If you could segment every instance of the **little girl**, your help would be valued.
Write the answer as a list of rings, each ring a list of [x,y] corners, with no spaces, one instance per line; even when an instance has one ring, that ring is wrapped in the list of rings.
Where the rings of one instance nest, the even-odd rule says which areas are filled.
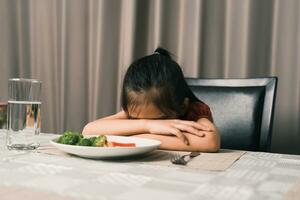
[[[84,127],[83,134],[87,135],[91,134],[95,135],[99,134],[129,136],[133,136],[156,139],[162,142],[160,148],[170,150],[216,152],[220,147],[220,137],[217,129],[213,122],[212,115],[209,107],[195,96],[190,89],[185,81],[183,73],[180,67],[171,57],[168,51],[161,48],[155,50],[154,54],[140,58],[129,66],[124,78],[122,92],[122,111],[115,114],[89,123]]]

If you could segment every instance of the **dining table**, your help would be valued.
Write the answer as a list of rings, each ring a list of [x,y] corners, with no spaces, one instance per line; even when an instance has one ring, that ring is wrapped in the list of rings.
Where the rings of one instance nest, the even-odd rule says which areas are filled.
[[[231,200],[300,199],[300,156],[296,155],[273,153],[247,151],[234,162],[226,170],[209,170],[193,169],[176,165],[158,165],[153,162],[148,163],[131,160],[112,160],[90,159],[70,155],[45,153],[38,151],[22,151],[8,150],[5,145],[5,130],[0,130],[0,200],[15,200],[26,199],[59,200],[92,199],[107,200],[132,200],[136,199],[143,200],[199,200],[207,199],[212,200],[216,199]],[[38,136],[41,146],[48,146],[50,140],[59,135],[42,133]]]

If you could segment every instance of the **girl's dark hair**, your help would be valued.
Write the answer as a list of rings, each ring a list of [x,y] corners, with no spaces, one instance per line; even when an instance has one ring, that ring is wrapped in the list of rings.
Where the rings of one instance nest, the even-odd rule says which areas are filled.
[[[122,99],[121,104],[124,111],[128,114],[128,107],[134,108],[138,105],[152,103],[163,113],[168,117],[172,118],[179,117],[185,114],[186,110],[184,103],[185,98],[188,98],[190,102],[196,102],[200,101],[192,92],[185,81],[183,73],[179,65],[171,57],[169,52],[162,48],[157,48],[153,54],[141,58],[132,63],[129,67],[124,78],[121,99]]]

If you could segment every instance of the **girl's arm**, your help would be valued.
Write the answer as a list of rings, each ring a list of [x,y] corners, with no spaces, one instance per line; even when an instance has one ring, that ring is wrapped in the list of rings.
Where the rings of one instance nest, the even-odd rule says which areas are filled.
[[[97,120],[86,125],[82,133],[85,135],[97,135],[101,134],[112,135],[121,135],[125,136],[136,135],[140,137],[146,137],[160,140],[162,143],[161,148],[171,150],[201,151],[212,152],[219,150],[219,136],[217,130],[213,124],[205,118],[200,119],[196,122],[180,120],[140,120],[128,119],[125,111],[120,112],[111,116]]]
[[[97,135],[101,134],[108,135],[121,135],[126,136],[143,133],[146,133],[147,131],[145,128],[144,120],[135,120],[129,119],[124,111],[115,114],[104,118],[99,119],[95,121],[88,123],[84,128],[82,132],[83,135]]]
[[[203,131],[204,135],[203,137],[196,136],[187,132],[184,133],[187,138],[189,141],[189,145],[187,145],[181,142],[177,137],[171,136],[158,135],[150,134],[140,134],[135,136],[140,137],[154,139],[160,140],[162,143],[160,147],[162,149],[170,150],[189,151],[213,152],[217,152],[220,148],[220,137],[217,129],[212,122],[205,118],[200,118],[197,123],[205,124],[205,125],[210,127],[213,131]]]
[[[83,135],[97,135],[101,134],[110,135],[120,135],[127,136],[148,133],[152,134],[165,135],[170,135],[178,137],[184,143],[188,144],[188,140],[182,132],[188,132],[197,136],[203,136],[203,130],[210,131],[210,129],[205,125],[190,121],[180,120],[172,119],[174,120],[164,120],[134,119],[128,119],[126,113],[122,111],[114,115],[91,122],[87,124],[84,128],[82,132]]]

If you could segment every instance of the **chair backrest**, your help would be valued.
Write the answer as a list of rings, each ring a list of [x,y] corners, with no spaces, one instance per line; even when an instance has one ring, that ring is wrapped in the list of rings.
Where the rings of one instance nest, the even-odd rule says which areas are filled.
[[[209,105],[213,114],[214,122],[220,131],[221,139],[221,148],[246,150],[255,151],[261,151],[270,152],[273,116],[276,95],[277,81],[277,77],[270,77],[268,78],[256,78],[234,79],[208,79],[186,78],[187,82],[194,94],[202,101]]]

